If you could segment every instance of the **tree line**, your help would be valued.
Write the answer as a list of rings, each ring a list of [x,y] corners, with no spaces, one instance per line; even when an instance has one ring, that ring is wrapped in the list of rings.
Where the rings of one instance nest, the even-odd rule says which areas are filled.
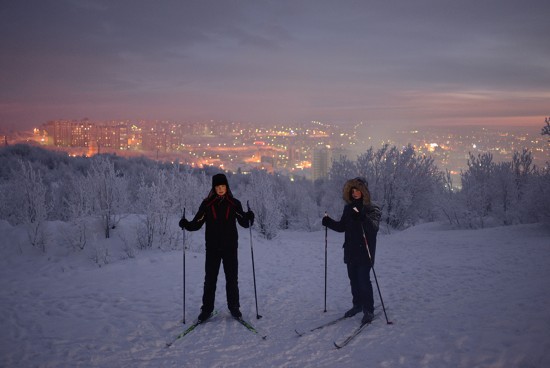
[[[371,148],[353,160],[344,157],[334,162],[327,178],[314,181],[255,170],[247,174],[227,173],[232,192],[253,209],[256,215],[255,229],[268,240],[275,237],[280,229],[296,229],[313,231],[321,228],[321,219],[325,212],[338,219],[343,208],[342,187],[346,180],[359,176],[366,179],[374,201],[381,207],[383,230],[403,229],[422,222],[443,220],[456,227],[476,228],[496,224],[506,225],[546,221],[550,221],[550,165],[540,168],[533,165],[530,151],[516,152],[510,162],[494,162],[490,153],[469,156],[466,169],[461,172],[462,188],[457,188],[448,171],[440,171],[430,156],[419,155],[411,145],[401,149],[387,145],[377,149]],[[177,163],[162,163],[143,158],[124,158],[114,155],[98,155],[90,158],[76,157],[27,145],[15,145],[2,148],[0,153],[0,219],[26,228],[30,244],[45,251],[46,241],[46,221],[62,221],[70,224],[71,230],[66,239],[76,248],[84,249],[90,238],[90,233],[99,231],[108,239],[124,216],[135,213],[140,218],[136,233],[137,247],[144,249],[164,244],[176,248],[182,235],[177,223],[185,208],[188,219],[210,189],[211,176],[221,170],[211,167],[199,169]]]

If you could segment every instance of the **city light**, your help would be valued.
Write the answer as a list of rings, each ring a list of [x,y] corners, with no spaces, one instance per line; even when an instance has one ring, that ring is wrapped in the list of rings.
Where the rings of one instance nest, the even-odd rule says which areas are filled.
[[[535,165],[544,166],[548,159],[548,142],[540,137],[540,131],[526,132],[520,127],[503,129],[479,127],[435,127],[397,130],[380,135],[373,134],[372,127],[363,122],[356,125],[353,129],[315,121],[311,122],[261,127],[251,123],[215,122],[182,123],[163,121],[126,121],[94,122],[87,119],[80,121],[59,120],[48,122],[24,135],[19,133],[18,142],[33,142],[49,149],[66,151],[69,155],[90,157],[97,154],[111,153],[126,157],[143,156],[156,160],[169,162],[176,161],[196,167],[214,166],[230,171],[250,171],[255,168],[286,174],[299,175],[314,179],[328,175],[332,161],[345,157],[353,161],[371,147],[377,149],[386,144],[390,147],[406,147],[410,143],[418,154],[433,157],[440,170],[448,169],[455,177],[465,168],[469,154],[492,153],[495,161],[509,161],[514,153],[525,148],[533,152]],[[3,136],[4,144],[15,143],[11,137]]]

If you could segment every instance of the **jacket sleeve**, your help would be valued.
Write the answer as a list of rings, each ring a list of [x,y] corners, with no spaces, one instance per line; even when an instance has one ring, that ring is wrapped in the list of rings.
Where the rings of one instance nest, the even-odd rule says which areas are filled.
[[[238,222],[243,228],[247,228],[250,227],[250,223],[246,215],[245,214],[240,201],[234,199],[235,201],[235,216]]]
[[[345,211],[346,213],[345,207],[340,220],[341,221],[336,221],[329,217],[327,223],[327,227],[334,231],[339,232],[344,232],[345,230]]]
[[[193,219],[193,220],[190,221],[186,227],[186,230],[191,231],[195,231],[200,229],[206,220],[206,208],[204,200],[200,207],[198,211]]]
[[[374,233],[378,232],[379,228],[379,224],[381,216],[381,212],[379,207],[375,205],[371,204],[371,205],[366,206],[362,209],[365,211],[365,217],[364,221],[366,228],[367,232],[371,232]]]

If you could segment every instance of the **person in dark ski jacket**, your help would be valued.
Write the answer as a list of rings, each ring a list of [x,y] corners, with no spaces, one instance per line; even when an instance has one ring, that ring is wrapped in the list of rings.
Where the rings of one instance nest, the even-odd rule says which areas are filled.
[[[180,228],[190,231],[198,230],[206,223],[205,235],[206,251],[204,285],[201,312],[198,318],[201,323],[209,318],[214,309],[215,294],[218,275],[221,262],[222,262],[226,280],[226,290],[227,304],[232,317],[241,318],[239,298],[238,279],[238,234],[236,222],[245,228],[252,226],[254,219],[253,211],[244,212],[240,201],[233,197],[228,182],[227,177],[223,174],[215,174],[212,179],[212,187],[208,195],[202,202],[193,220],[187,221],[184,216],[179,223]]]
[[[345,317],[351,317],[362,311],[363,315],[362,323],[372,322],[374,310],[373,290],[370,278],[370,270],[374,264],[376,249],[376,241],[381,213],[379,208],[371,202],[370,194],[366,180],[358,177],[347,181],[343,188],[343,197],[345,204],[340,221],[333,220],[326,214],[321,224],[335,231],[345,233],[344,247],[344,261],[347,266],[348,277],[350,281],[353,307],[345,313]]]

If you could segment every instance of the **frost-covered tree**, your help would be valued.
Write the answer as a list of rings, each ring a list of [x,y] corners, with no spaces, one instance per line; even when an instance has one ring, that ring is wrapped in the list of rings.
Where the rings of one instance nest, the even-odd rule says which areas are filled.
[[[420,221],[432,221],[438,216],[447,220],[451,225],[476,227],[485,225],[490,218],[505,224],[545,221],[549,218],[548,167],[539,170],[533,163],[533,156],[526,150],[514,153],[511,162],[493,163],[490,154],[469,157],[467,170],[462,172],[462,190],[454,188],[449,172],[445,175],[438,170],[431,157],[418,154],[411,146],[400,149],[386,145],[378,149],[369,148],[354,161],[342,156],[334,162],[328,178],[311,181],[256,171],[250,175],[227,173],[233,191],[246,208],[246,200],[250,200],[252,208],[257,215],[255,228],[268,239],[274,237],[279,229],[289,228],[311,230],[318,229],[324,212],[336,218],[342,211],[342,187],[347,180],[359,176],[367,180],[373,201],[382,208],[382,219],[387,225],[387,229],[408,227]],[[143,247],[162,246],[167,244],[172,248],[179,246],[182,234],[176,223],[185,208],[187,218],[191,218],[210,189],[212,175],[220,171],[216,168],[194,169],[184,165],[156,162],[143,158],[126,159],[121,157],[104,155],[91,158],[80,157],[72,158],[65,154],[54,153],[35,147],[18,145],[0,149],[0,218],[15,224],[32,223],[40,229],[39,223],[23,220],[32,217],[24,214],[25,193],[43,193],[46,210],[39,213],[42,223],[47,220],[69,221],[71,233],[63,236],[77,249],[83,249],[94,230],[89,219],[96,217],[101,220],[102,232],[107,236],[123,214],[133,213],[145,220],[139,231]],[[39,239],[39,233],[29,226],[29,238]],[[31,182],[42,184],[30,189]],[[39,241],[31,241],[39,247]]]
[[[550,117],[546,117],[548,118],[545,118],[545,123],[546,125],[542,128],[541,133],[542,136],[546,135],[550,136]],[[549,141],[550,143],[550,138]]]
[[[108,156],[96,156],[92,158],[90,167],[87,174],[88,185],[93,196],[93,201],[94,205],[93,209],[94,213],[100,217],[106,238],[110,238],[110,231],[117,225],[127,206],[127,182],[121,172],[115,170],[114,164]]]
[[[470,153],[467,162],[467,170],[461,172],[462,188],[462,193],[466,203],[467,208],[471,213],[471,219],[475,218],[480,227],[484,227],[486,218],[490,214],[492,202],[491,191],[492,191],[491,184],[494,171],[493,157],[491,153],[478,154],[477,157]],[[472,222],[470,226],[476,226]]]
[[[320,224],[322,217],[322,213],[316,201],[314,187],[312,182],[303,178],[298,178],[292,181],[287,177],[280,176],[276,178],[277,185],[284,193],[282,204],[283,223],[282,228],[303,229],[310,231],[316,230],[320,228]]]
[[[184,213],[187,219],[193,218],[202,201],[207,195],[211,188],[211,178],[206,176],[205,171],[191,168],[190,166],[185,166],[177,164],[168,170],[167,185],[170,209],[170,219],[167,218],[166,228],[166,232],[169,236],[170,243],[177,248],[181,242],[181,237],[184,237],[184,243],[186,247],[191,243],[187,240],[192,238],[194,234],[183,232],[177,225],[178,221]],[[204,250],[201,245],[199,250]],[[235,188],[231,187],[232,191]]]
[[[465,216],[465,207],[460,200],[459,191],[455,186],[450,172],[448,168],[442,178],[443,186],[439,192],[434,193],[436,205],[444,216],[449,222],[450,225],[462,226],[462,220]]]
[[[526,222],[543,222],[550,225],[550,167],[548,166],[541,170],[537,170],[531,175],[531,179],[529,182],[528,189],[522,202],[525,209],[523,216]]]
[[[512,164],[509,162],[503,162],[496,164],[494,164],[491,183],[491,191],[492,213],[495,217],[501,220],[504,225],[515,223],[515,213],[517,213],[517,208],[518,204],[516,200],[517,196],[515,192],[516,188],[514,184],[514,178],[512,168]]]
[[[246,189],[246,194],[243,199],[249,200],[251,209],[255,214],[255,226],[262,235],[267,239],[272,239],[277,235],[278,229],[280,229],[283,218],[281,203],[284,203],[284,193],[277,187],[274,176],[264,171],[254,170],[250,175],[250,179]],[[244,210],[246,211],[246,203],[243,203]]]
[[[380,206],[386,223],[392,228],[401,228],[412,225],[421,219],[432,220],[436,217],[434,194],[441,190],[443,183],[442,175],[431,157],[422,155],[417,155],[413,147],[409,145],[401,150],[385,145],[377,151],[370,149],[358,157],[356,175],[366,179],[373,201]]]
[[[142,175],[138,189],[137,201],[134,205],[135,211],[143,216],[137,232],[138,236],[138,243],[141,248],[151,248],[155,243],[159,248],[167,244],[171,248],[177,247],[177,242],[180,237],[180,230],[175,228],[173,217],[174,211],[181,211],[179,194],[179,190],[186,184],[181,182],[181,179],[177,165],[158,169],[152,182],[148,182]],[[190,176],[184,178],[192,178],[191,174]],[[177,216],[181,214],[176,212]]]
[[[521,153],[515,151],[512,158],[510,170],[513,172],[515,189],[516,201],[520,202],[523,198],[527,191],[527,187],[529,182],[536,170],[535,166],[533,164],[533,160],[532,153],[526,149],[523,149]]]
[[[341,214],[344,203],[342,197],[342,190],[345,180],[340,178],[332,178],[332,169],[329,173],[329,178],[321,178],[316,180],[312,184],[315,197],[315,202],[323,216],[325,212],[330,216],[335,216]]]
[[[386,170],[393,165],[387,165],[387,154],[390,146],[386,144],[376,151],[371,147],[357,158],[357,165],[358,175],[362,176],[368,181],[369,189],[371,196],[375,201],[382,202],[382,198],[384,197],[385,189],[389,175],[390,170]],[[379,203],[382,207],[383,207],[383,203]]]
[[[92,192],[89,188],[86,177],[82,174],[76,171],[70,178],[66,184],[63,200],[65,213],[68,221],[72,226],[73,231],[69,234],[66,234],[66,238],[71,245],[78,249],[84,249],[88,242],[89,224],[89,218],[93,210],[93,199]]]
[[[25,225],[29,241],[33,246],[38,248],[45,252],[46,242],[46,234],[45,225],[49,209],[49,206],[46,198],[47,194],[47,187],[43,181],[41,172],[33,168],[30,162],[19,161],[20,170],[13,173],[17,190],[12,194],[20,198],[20,204],[16,209],[17,217],[21,223]]]
[[[181,216],[183,213],[183,209],[186,209],[186,215],[188,218],[194,215],[193,211],[197,211],[202,201],[207,195],[211,188],[211,180],[204,171],[199,171],[188,166],[178,166],[171,179],[173,182],[174,199],[173,206],[173,213]],[[232,184],[230,187],[233,192],[235,188]]]
[[[138,243],[141,249],[152,248],[154,240],[159,231],[160,219],[161,214],[164,210],[164,200],[162,197],[162,184],[154,182],[148,185],[142,177],[141,183],[138,189],[138,194],[139,202],[137,202],[135,208],[142,216],[141,222],[137,230],[137,237]]]
[[[331,169],[329,173],[330,180],[334,183],[345,183],[346,181],[359,175],[358,171],[358,165],[354,162],[345,156],[341,156],[336,160],[332,162]]]
[[[491,198],[491,215],[506,225],[523,222],[525,217],[525,211],[526,207],[524,201],[525,194],[528,190],[529,183],[534,175],[535,167],[531,165],[533,160],[531,153],[525,149],[521,152],[514,152],[511,162],[502,162],[493,164],[493,170],[491,176],[491,190],[489,194]]]

